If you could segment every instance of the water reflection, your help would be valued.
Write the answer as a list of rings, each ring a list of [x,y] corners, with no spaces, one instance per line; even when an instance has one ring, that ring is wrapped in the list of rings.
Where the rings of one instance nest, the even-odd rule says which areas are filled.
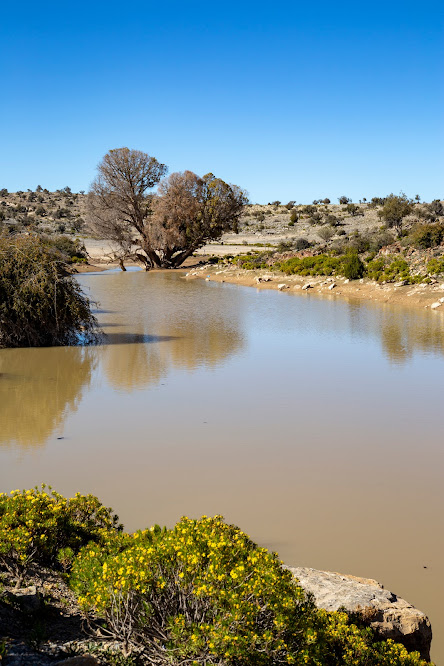
[[[386,303],[376,304],[351,299],[348,303],[350,327],[353,334],[358,335],[364,334],[370,337],[379,338],[385,355],[390,361],[396,364],[404,364],[418,352],[434,353],[444,355],[444,318],[441,313],[429,312],[424,312],[417,308],[411,309]]]
[[[106,336],[101,357],[103,370],[109,382],[113,387],[130,391],[157,384],[173,367],[192,371],[201,366],[214,367],[242,349],[244,344],[239,305],[241,300],[219,289],[217,294],[205,284],[185,281],[170,273],[135,274],[129,276],[118,274],[108,275],[107,280],[87,281],[94,295],[102,304],[109,301],[112,294],[113,312],[102,316]]]
[[[62,426],[68,413],[76,409],[86,388],[90,385],[92,371],[95,365],[94,349],[88,348],[71,347],[64,348],[22,349],[0,350],[0,442],[6,444],[14,444],[24,448],[39,446],[45,443],[50,436]]]

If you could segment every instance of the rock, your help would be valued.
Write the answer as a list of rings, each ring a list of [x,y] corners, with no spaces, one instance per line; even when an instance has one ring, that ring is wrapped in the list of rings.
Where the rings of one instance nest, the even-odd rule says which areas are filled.
[[[261,281],[266,282],[268,282],[272,281],[272,278],[268,276],[263,276],[261,279]]]
[[[332,289],[336,288],[336,283],[333,282],[333,283],[329,285],[328,289],[330,290],[334,290]]]
[[[439,288],[440,290],[444,290],[444,283],[440,285]]]
[[[351,280],[348,279],[344,280],[344,284],[348,284],[350,281]]]
[[[26,588],[20,588],[8,593],[8,597],[11,602],[16,602],[26,612],[34,612],[40,609],[41,605],[41,598],[37,590],[35,584]]]
[[[301,285],[297,284],[296,286],[295,284],[293,288],[296,290],[300,290],[302,288]]]
[[[279,283],[277,287],[279,291],[281,291],[285,289],[288,289],[288,285],[284,283],[281,283],[280,285]]]
[[[395,283],[394,286],[396,287],[400,287],[408,285],[410,283],[406,280],[402,280],[400,281]]]
[[[78,656],[70,658],[65,659],[61,661],[56,662],[55,666],[99,666],[99,662],[93,657],[89,655],[85,655],[83,656]]]
[[[419,651],[423,659],[429,660],[432,635],[431,625],[426,615],[393,593],[386,590],[375,580],[356,577],[301,567],[294,568],[286,566],[298,580],[301,586],[305,591],[310,592],[314,595],[316,606],[332,612],[343,606],[348,612],[359,612],[364,620],[385,640],[390,639],[401,643],[410,651]]]
[[[434,302],[431,306],[430,305],[431,309],[436,309],[440,307],[441,307],[442,303],[441,301],[436,301],[438,302]]]
[[[438,299],[440,303],[444,303],[444,297],[443,297],[439,299]]]
[[[312,286],[310,283],[306,283],[306,284],[302,286],[302,290],[307,290],[313,287]]]

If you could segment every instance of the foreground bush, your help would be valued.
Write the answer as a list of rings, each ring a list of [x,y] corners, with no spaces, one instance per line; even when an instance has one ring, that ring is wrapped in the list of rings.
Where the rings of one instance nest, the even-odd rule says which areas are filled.
[[[114,540],[107,552],[92,545],[82,550],[73,567],[71,583],[85,611],[92,609],[101,614],[111,635],[123,641],[127,650],[132,646],[140,648],[150,664],[225,664],[229,665],[312,664],[384,666],[391,664],[425,665],[416,653],[411,655],[401,646],[391,642],[377,643],[371,629],[361,629],[350,623],[346,614],[319,611],[296,583],[289,571],[283,569],[277,556],[256,545],[238,528],[224,523],[220,516],[198,520],[182,519],[173,530],[156,529],[135,533],[121,550]]]
[[[0,346],[11,347],[64,345],[75,344],[81,339],[88,341],[94,339],[97,323],[91,312],[89,299],[85,297],[76,281],[66,268],[66,257],[56,249],[37,237],[31,236],[14,237],[0,236]]]
[[[36,563],[46,566],[56,566],[57,561],[65,570],[79,549],[91,541],[100,541],[107,534],[120,530],[117,517],[94,496],[76,494],[74,498],[68,499],[43,486],[25,491],[14,490],[10,495],[0,494],[0,564],[20,581],[26,573],[32,563]]]
[[[116,638],[126,655],[136,647],[140,663],[156,666],[245,665],[260,666],[292,664],[322,666],[426,666],[417,653],[408,653],[404,647],[391,641],[378,642],[370,628],[363,629],[351,623],[346,613],[319,611],[275,555],[254,544],[238,527],[226,524],[220,516],[195,520],[184,518],[171,530],[156,527],[129,535],[118,530],[117,517],[94,497],[78,495],[69,500],[43,488],[0,495],[0,566],[29,566],[30,561],[57,568],[69,555],[70,583],[87,617],[99,622],[100,630]]]

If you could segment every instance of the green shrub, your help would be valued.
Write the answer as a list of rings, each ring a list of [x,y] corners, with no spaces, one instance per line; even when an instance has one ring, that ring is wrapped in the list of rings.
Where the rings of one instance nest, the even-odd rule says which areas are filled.
[[[91,312],[89,299],[83,295],[79,285],[66,269],[66,257],[54,247],[34,236],[8,238],[3,235],[0,239],[0,346],[18,347],[27,346],[43,346],[75,344],[81,339],[91,341],[95,339],[97,322]]]
[[[435,275],[444,274],[444,258],[438,259],[439,258],[434,258],[429,261],[427,265],[427,272],[430,274]]]
[[[359,257],[357,253],[351,253],[343,259],[341,267],[341,273],[347,278],[351,280],[359,279],[363,277],[365,270],[364,264]]]
[[[250,253],[245,255],[241,255],[237,257],[237,263],[238,267],[247,270],[253,270],[267,268],[268,266],[267,259],[270,253],[266,252],[259,252],[255,253]]]
[[[410,235],[411,242],[416,247],[422,249],[426,249],[438,246],[444,241],[444,224],[434,223],[436,224],[424,224],[415,226]]]
[[[383,666],[391,664],[417,666],[425,664],[416,653],[409,655],[404,647],[391,642],[377,643],[371,629],[361,629],[350,623],[346,614],[316,610],[313,602],[296,583],[288,570],[283,569],[277,556],[256,545],[237,527],[226,524],[220,516],[209,518],[205,516],[198,520],[184,518],[171,530],[156,528],[135,533],[131,538],[126,536],[120,549],[115,540],[107,551],[91,544],[81,551],[72,568],[71,585],[85,611],[92,610],[104,618],[107,630],[128,648],[139,647],[151,664],[202,664],[251,665],[260,666],[292,664],[313,664]]]
[[[288,275],[297,274],[304,276],[313,275],[331,275],[339,269],[341,265],[341,259],[322,254],[317,256],[300,258],[298,257],[294,257],[278,263],[274,267]]]
[[[298,214],[296,210],[292,210],[291,214],[290,215],[290,221],[289,226],[291,225],[293,226],[298,220]]]
[[[10,495],[0,494],[0,563],[20,580],[26,572],[30,564],[35,562],[47,566],[55,566],[57,561],[63,562],[66,570],[70,560],[79,549],[91,541],[101,541],[109,530],[115,531],[120,529],[117,518],[110,509],[102,506],[97,498],[91,495],[84,496],[77,493],[72,499],[67,499],[51,489],[43,487],[25,491],[14,490]]]

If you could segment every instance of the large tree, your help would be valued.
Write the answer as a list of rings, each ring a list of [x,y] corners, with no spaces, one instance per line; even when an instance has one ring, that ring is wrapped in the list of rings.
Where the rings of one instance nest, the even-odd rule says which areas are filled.
[[[237,230],[237,224],[247,198],[246,193],[237,186],[228,184],[210,174],[201,178],[192,172],[175,173],[161,182],[155,195],[151,191],[167,171],[166,166],[143,152],[121,148],[108,152],[98,166],[98,175],[92,185],[88,198],[88,211],[89,219],[96,231],[106,238],[113,241],[118,249],[115,256],[123,263],[124,258],[136,258],[144,263],[147,269],[155,266],[173,268],[180,266],[187,257],[210,240],[219,238],[224,231]]]

